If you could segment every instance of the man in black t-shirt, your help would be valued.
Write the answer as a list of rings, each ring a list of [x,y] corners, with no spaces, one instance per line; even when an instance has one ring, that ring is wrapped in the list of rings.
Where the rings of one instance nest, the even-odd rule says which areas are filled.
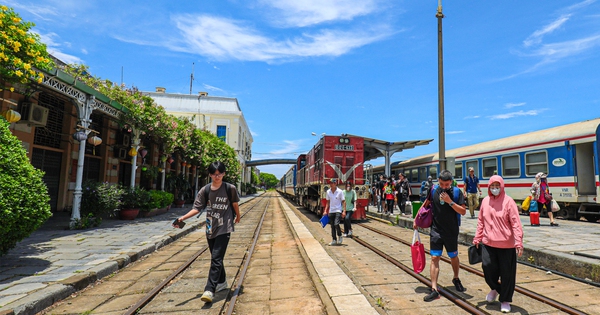
[[[458,254],[458,245],[459,225],[457,213],[461,215],[465,215],[466,211],[464,196],[460,191],[455,192],[458,188],[452,186],[453,180],[452,173],[447,170],[443,170],[439,175],[438,180],[439,184],[433,192],[429,194],[424,204],[424,206],[431,202],[433,219],[430,229],[430,254],[431,258],[430,271],[432,286],[431,293],[424,298],[425,302],[429,302],[439,298],[438,286],[437,283],[439,272],[439,263],[444,247],[450,258],[454,276],[452,281],[457,291],[462,292],[465,290],[459,278],[460,264]],[[413,229],[418,228],[413,223]]]
[[[400,173],[399,175],[399,179],[396,184],[397,197],[397,201],[399,209],[401,214],[405,212],[406,210],[406,203],[409,199],[409,197],[411,194],[411,189],[409,181],[405,177],[404,173]],[[410,214],[410,211],[409,213],[406,214]]]

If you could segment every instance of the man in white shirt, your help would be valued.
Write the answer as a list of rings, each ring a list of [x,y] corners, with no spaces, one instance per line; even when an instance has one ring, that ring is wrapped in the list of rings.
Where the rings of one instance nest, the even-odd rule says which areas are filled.
[[[340,225],[341,220],[345,215],[345,199],[344,194],[342,190],[337,188],[337,179],[330,179],[331,188],[327,191],[326,196],[327,203],[324,211],[324,215],[328,215],[331,228],[332,237],[333,241],[329,245],[342,245],[342,233]]]

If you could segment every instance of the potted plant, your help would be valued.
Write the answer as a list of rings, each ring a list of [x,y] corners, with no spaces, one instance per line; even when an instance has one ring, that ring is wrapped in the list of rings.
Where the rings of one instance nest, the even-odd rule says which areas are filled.
[[[149,201],[150,206],[147,212],[142,209],[143,217],[149,217],[165,213],[169,210],[170,206],[173,202],[173,194],[167,192],[161,191],[153,190],[149,191],[150,197],[150,203]]]
[[[168,191],[172,192],[176,196],[175,203],[178,207],[182,207],[185,202],[186,198],[190,196],[191,185],[183,173],[173,176],[168,176],[165,181],[165,185]]]
[[[121,196],[121,208],[119,212],[119,217],[124,220],[133,220],[138,216],[140,209],[147,210],[151,207],[150,194],[149,192],[138,187],[128,187],[124,188],[124,192]]]

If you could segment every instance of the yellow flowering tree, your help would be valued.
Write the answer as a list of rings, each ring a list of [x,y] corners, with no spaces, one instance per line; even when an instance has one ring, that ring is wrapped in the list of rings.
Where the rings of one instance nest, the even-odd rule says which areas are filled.
[[[41,83],[43,79],[43,73],[38,70],[50,70],[55,64],[49,56],[45,45],[40,40],[40,36],[29,31],[35,25],[31,22],[23,21],[19,15],[15,13],[13,9],[0,4],[0,79],[7,83],[16,83],[27,84],[31,80]]]

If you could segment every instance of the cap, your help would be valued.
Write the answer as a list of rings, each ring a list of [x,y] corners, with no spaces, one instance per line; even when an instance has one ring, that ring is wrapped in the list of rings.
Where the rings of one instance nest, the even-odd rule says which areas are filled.
[[[432,176],[428,176],[427,178],[428,180],[432,180],[433,179]]]
[[[543,178],[541,177],[545,174],[542,172],[540,172],[536,174],[535,177],[536,179]]]
[[[473,167],[469,167],[468,170],[469,171],[474,171],[474,168]]]
[[[338,180],[335,178],[334,178],[330,180],[330,183],[336,183],[337,185]]]

